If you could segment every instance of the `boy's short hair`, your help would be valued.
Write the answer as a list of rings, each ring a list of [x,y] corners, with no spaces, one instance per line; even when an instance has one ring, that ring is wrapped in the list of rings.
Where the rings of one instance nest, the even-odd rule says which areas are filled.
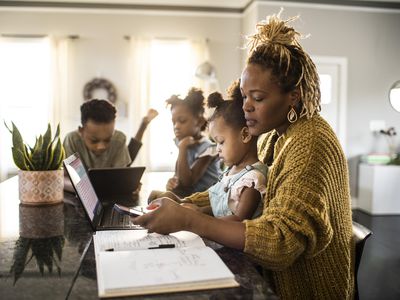
[[[109,123],[115,120],[116,116],[116,109],[114,105],[110,102],[106,100],[93,99],[83,103],[80,108],[81,114],[81,122],[83,126],[90,120],[92,120],[97,123]]]

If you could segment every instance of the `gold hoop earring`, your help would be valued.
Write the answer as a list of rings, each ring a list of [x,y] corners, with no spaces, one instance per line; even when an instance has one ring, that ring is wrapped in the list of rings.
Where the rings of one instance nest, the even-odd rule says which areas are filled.
[[[287,118],[290,123],[293,123],[297,121],[298,117],[297,113],[292,105],[291,108],[287,115]]]

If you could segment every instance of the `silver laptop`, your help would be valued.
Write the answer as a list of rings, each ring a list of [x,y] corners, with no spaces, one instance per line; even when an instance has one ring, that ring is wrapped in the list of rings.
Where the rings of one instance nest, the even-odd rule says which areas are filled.
[[[113,209],[113,203],[105,204],[103,205],[96,193],[90,180],[84,165],[77,152],[67,158],[62,162],[74,188],[78,198],[81,202],[92,227],[94,231],[103,230],[128,229],[143,229],[139,226],[135,225],[130,221],[130,217],[128,215],[124,215]]]

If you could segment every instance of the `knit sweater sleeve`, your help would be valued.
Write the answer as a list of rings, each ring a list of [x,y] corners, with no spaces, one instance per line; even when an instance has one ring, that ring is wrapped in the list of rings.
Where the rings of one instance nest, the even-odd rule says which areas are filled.
[[[196,204],[198,206],[202,207],[210,205],[209,195],[208,190],[207,191],[199,192],[193,194],[183,199],[183,202]]]
[[[324,145],[324,140],[315,132],[287,139],[282,146],[281,151],[275,161],[268,179],[267,190],[263,215],[256,219],[245,221],[246,231],[246,238],[244,251],[265,267],[274,270],[282,270],[291,265],[301,255],[308,257],[313,257],[326,248],[332,239],[333,231],[328,215],[327,192],[327,185],[334,184],[335,174],[329,174],[329,169],[333,170],[330,165],[335,154],[331,146]]]

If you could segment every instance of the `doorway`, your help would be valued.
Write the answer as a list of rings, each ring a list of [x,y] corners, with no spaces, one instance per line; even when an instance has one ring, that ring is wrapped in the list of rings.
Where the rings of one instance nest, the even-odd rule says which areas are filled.
[[[322,57],[318,56],[312,58],[316,65],[318,73],[320,77],[321,99],[321,114],[327,121],[331,125],[337,136],[345,153],[346,153],[346,119],[347,97],[347,58],[339,57]]]

